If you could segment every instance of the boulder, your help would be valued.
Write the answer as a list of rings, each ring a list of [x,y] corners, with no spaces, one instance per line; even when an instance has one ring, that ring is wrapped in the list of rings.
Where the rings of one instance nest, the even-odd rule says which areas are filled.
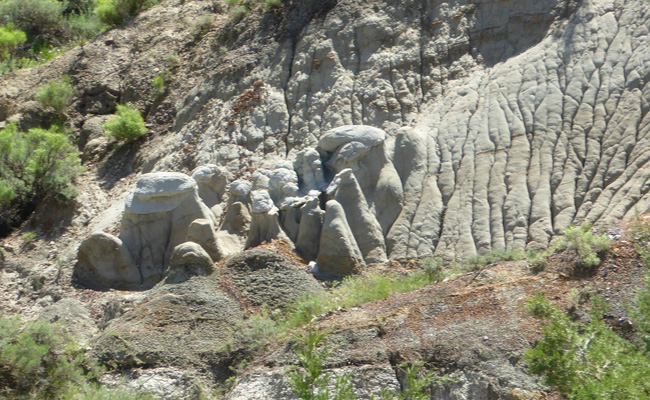
[[[188,227],[187,241],[199,244],[209,255],[213,261],[217,261],[223,258],[222,249],[219,247],[214,225],[213,226],[212,221],[205,219],[197,219],[191,223],[189,229]]]
[[[366,263],[378,263],[387,261],[384,239],[381,227],[374,215],[370,212],[364,196],[351,169],[345,169],[336,175],[332,183],[333,188],[330,194],[343,208],[347,221],[356,243]]]
[[[365,265],[361,251],[357,245],[353,234],[348,224],[345,212],[341,204],[334,200],[327,201],[324,220],[320,238],[319,249],[316,259],[320,277],[326,279],[336,279],[356,272],[358,267]]]
[[[307,148],[297,154],[294,164],[294,169],[298,175],[300,187],[303,193],[308,193],[311,191],[320,191],[326,188],[327,184],[325,178],[323,166],[320,155],[316,149],[312,148]]]
[[[83,286],[97,290],[107,290],[111,288],[126,290],[136,290],[142,288],[143,281],[142,276],[126,246],[118,237],[101,232],[93,234],[81,243],[78,251],[77,260],[73,273],[74,280]]]
[[[177,245],[172,253],[171,259],[164,278],[164,283],[168,284],[173,283],[178,283],[186,281],[193,276],[203,276],[211,274],[214,270],[213,265],[213,261],[206,251],[198,244],[192,242],[188,242]]]
[[[216,205],[222,202],[222,199],[226,192],[226,187],[231,175],[226,169],[209,163],[208,165],[200,166],[194,169],[190,175],[197,182],[200,197],[206,205],[211,209]]]

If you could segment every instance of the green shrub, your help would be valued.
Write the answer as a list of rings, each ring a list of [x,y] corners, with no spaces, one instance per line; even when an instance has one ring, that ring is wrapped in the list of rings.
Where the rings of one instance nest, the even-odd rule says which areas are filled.
[[[292,390],[300,399],[307,400],[348,400],[356,399],[355,395],[352,391],[352,386],[350,380],[352,375],[348,374],[336,376],[335,393],[331,398],[328,384],[331,374],[324,372],[324,364],[331,351],[324,342],[327,335],[325,332],[319,332],[311,327],[308,327],[304,335],[297,336],[294,349],[299,359],[300,367],[296,367],[290,368],[288,374]]]
[[[515,261],[524,259],[524,255],[517,251],[508,251],[501,249],[494,249],[487,253],[470,257],[461,262],[461,270],[468,271],[475,271],[487,265],[502,261]]]
[[[13,29],[15,24],[9,23],[4,27],[0,27],[0,60],[6,59],[12,51],[27,40],[26,34],[22,31]]]
[[[167,88],[169,83],[172,79],[171,73],[168,71],[163,71],[158,75],[153,78],[151,84],[150,95],[153,99],[157,99],[163,96],[167,92]]]
[[[117,105],[116,115],[103,125],[104,128],[108,137],[112,137],[118,140],[134,140],[142,137],[146,135],[148,131],[145,125],[145,123],[139,111],[131,104],[129,103],[123,105]]]
[[[599,266],[601,262],[599,255],[611,250],[611,240],[606,234],[600,235],[593,235],[590,224],[584,224],[578,227],[573,225],[566,229],[563,236],[559,237],[552,246],[554,251],[565,250],[574,253],[576,265],[582,267],[589,269]]]
[[[102,387],[95,382],[101,371],[92,361],[84,361],[82,349],[56,325],[40,320],[28,323],[23,326],[18,317],[10,319],[0,318],[0,398],[49,399],[100,400],[153,400],[152,396],[147,396],[131,392],[127,390]]]
[[[423,268],[428,280],[430,284],[440,283],[444,278],[444,272],[442,268],[444,264],[444,260],[440,257],[427,257],[421,260],[421,265]]]
[[[158,0],[96,0],[96,5],[95,12],[102,22],[110,26],[114,26],[122,24],[128,18],[136,15],[140,12],[158,3]]]
[[[58,80],[48,83],[36,93],[35,98],[42,106],[52,108],[60,114],[63,114],[65,110],[69,105],[74,94],[75,90],[70,80],[70,77],[66,75],[62,75]]]
[[[71,386],[77,386],[86,380],[82,364],[83,353],[57,328],[43,321],[37,321],[29,323],[21,328],[20,321],[16,318],[10,320],[2,318],[0,322],[0,364],[0,381],[4,383],[0,387],[0,394],[6,396],[41,398],[57,398]]]
[[[71,182],[81,169],[78,154],[70,143],[66,135],[54,129],[47,130],[41,129],[31,129],[26,133],[20,132],[15,124],[9,124],[0,134],[0,235],[4,235],[28,216],[35,208],[37,204],[45,199],[53,199],[59,201],[67,201],[73,198],[77,193],[76,189]]]
[[[591,311],[591,317],[588,324],[573,322],[570,317],[539,295],[529,301],[528,308],[534,316],[549,321],[542,329],[544,336],[533,349],[527,351],[524,358],[533,374],[544,375],[544,383],[556,388],[570,399],[637,399],[648,398],[650,391],[650,382],[647,378],[650,374],[650,357],[647,350],[618,336],[602,321],[601,316],[606,311],[602,301],[596,301]],[[638,309],[644,314],[642,318],[646,321],[650,320],[649,307]]]
[[[39,41],[59,45],[64,41],[68,33],[65,18],[63,17],[64,5],[62,2],[55,0],[4,0],[0,5],[0,22],[5,24],[9,23],[13,23],[16,28],[26,33],[30,46]]]
[[[95,37],[104,30],[104,26],[96,13],[90,11],[86,11],[78,14],[76,13],[68,15],[67,20],[71,39],[75,41],[77,45],[80,44]]]

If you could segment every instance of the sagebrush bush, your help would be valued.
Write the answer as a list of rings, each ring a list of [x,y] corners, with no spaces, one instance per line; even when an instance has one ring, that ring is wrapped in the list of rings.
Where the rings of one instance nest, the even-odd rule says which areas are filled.
[[[557,238],[552,247],[554,251],[563,250],[574,252],[576,256],[575,261],[577,266],[589,269],[596,267],[601,263],[600,255],[611,249],[611,239],[606,234],[600,235],[595,235],[590,224],[584,224],[580,226],[571,226],[564,231],[564,235]]]
[[[487,265],[502,261],[515,261],[524,259],[524,255],[517,251],[507,251],[503,249],[494,249],[487,253],[473,256],[466,259],[461,263],[461,270],[468,271],[474,271]]]
[[[27,40],[26,34],[22,31],[14,29],[14,23],[9,23],[5,26],[0,28],[0,61],[6,59],[12,51]]]
[[[158,3],[158,0],[96,0],[96,5],[95,12],[101,21],[110,26],[114,26],[122,24],[127,18],[137,15],[140,12]]]
[[[50,82],[41,88],[36,94],[34,98],[44,107],[51,107],[60,114],[63,114],[70,103],[75,92],[74,86],[71,83],[70,77],[66,75],[62,75],[58,80]]]
[[[27,133],[20,132],[15,124],[9,124],[4,130],[0,131],[0,235],[6,234],[28,216],[41,201],[51,199],[62,202],[70,200],[76,195],[77,191],[72,182],[81,170],[79,156],[66,135],[55,128],[49,130],[39,129],[30,129]]]
[[[117,140],[126,140],[126,141],[138,139],[146,135],[148,131],[145,125],[145,121],[139,112],[132,104],[128,103],[123,105],[117,105],[115,116],[105,123],[103,126],[107,136],[114,138]]]

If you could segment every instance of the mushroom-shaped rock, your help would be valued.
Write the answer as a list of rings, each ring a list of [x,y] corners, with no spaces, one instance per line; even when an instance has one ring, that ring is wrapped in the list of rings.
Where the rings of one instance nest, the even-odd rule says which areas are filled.
[[[351,143],[359,143],[354,146],[358,149],[364,148],[368,149],[383,142],[386,137],[386,133],[382,130],[374,127],[361,125],[350,125],[339,127],[331,130],[321,136],[317,146],[327,152],[333,152],[342,146]]]
[[[223,272],[248,301],[255,306],[266,305],[272,309],[285,306],[300,298],[306,293],[311,293],[322,291],[322,287],[304,268],[300,268],[296,263],[276,252],[262,249],[255,249],[245,251],[234,256],[226,262]]]
[[[142,282],[142,277],[127,248],[119,238],[109,234],[100,232],[93,234],[81,243],[77,257],[78,261],[74,269],[73,276],[77,283],[89,288],[99,290],[106,290],[112,288],[124,290],[135,290],[141,288]]]
[[[160,281],[170,258],[172,250],[179,244],[186,241],[190,224],[197,219],[212,219],[213,215],[199,197],[197,184],[191,177],[180,173],[151,173],[143,175],[139,178],[134,191],[127,197],[125,211],[123,216],[120,236],[140,269],[145,287],[150,287]]]
[[[324,221],[320,239],[319,250],[316,260],[322,278],[327,279],[333,279],[342,277],[356,272],[358,267],[365,265],[362,254],[357,245],[347,221],[344,209],[336,200],[329,200],[326,205],[326,209]]]
[[[333,182],[336,184],[336,192],[334,199],[343,207],[347,221],[358,247],[361,252],[366,263],[373,263],[384,262],[387,260],[385,243],[381,227],[374,215],[370,212],[364,196],[351,169],[346,169],[337,174]]]
[[[213,265],[213,261],[206,251],[198,244],[193,242],[187,242],[176,246],[172,254],[171,258],[164,281],[166,284],[183,282],[194,276],[205,276],[211,274],[214,270]]]
[[[237,200],[242,200],[237,198],[241,198],[246,199],[252,189],[252,185],[250,181],[242,179],[240,179],[233,182],[228,185],[228,190],[231,196]]]
[[[298,177],[295,171],[285,168],[277,168],[270,173],[269,180],[269,193],[275,204],[280,205],[287,199],[294,198],[299,195],[298,181]]]
[[[221,202],[226,190],[226,186],[230,177],[230,173],[224,168],[211,164],[198,167],[191,172],[191,176],[197,183],[199,191],[199,195],[205,204],[210,208],[211,208]]]
[[[253,190],[250,195],[252,203],[252,220],[246,243],[247,248],[259,245],[263,242],[273,239],[277,239],[284,240],[288,244],[293,245],[293,243],[279,225],[279,210],[274,204],[267,190]]]
[[[365,197],[370,210],[376,217],[382,229],[383,236],[387,233],[400,212],[404,198],[401,180],[391,161],[384,143],[387,134],[382,130],[366,126],[345,126],[330,131],[322,137],[318,146],[331,154],[327,164],[333,173],[338,173],[348,168],[352,170]]]

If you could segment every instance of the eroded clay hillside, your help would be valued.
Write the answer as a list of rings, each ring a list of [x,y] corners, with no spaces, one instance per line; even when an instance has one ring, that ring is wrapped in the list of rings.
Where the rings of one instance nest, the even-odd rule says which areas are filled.
[[[54,319],[81,316],[69,324],[80,328],[96,359],[158,383],[157,392],[167,397],[190,396],[193,379],[222,384],[246,355],[246,345],[223,350],[233,332],[225,327],[245,320],[265,302],[284,302],[320,288],[313,276],[336,277],[359,271],[362,266],[433,256],[459,260],[495,249],[518,250],[547,248],[552,237],[572,224],[613,222],[649,211],[649,177],[650,5],[645,0],[431,1],[285,1],[280,9],[256,9],[236,22],[224,1],[168,0],[45,65],[0,76],[0,126],[16,121],[22,130],[48,125],[54,116],[32,99],[38,88],[63,74],[69,75],[76,91],[66,115],[86,170],[78,179],[79,195],[74,205],[43,204],[20,230],[2,240],[2,314],[35,317],[47,309]],[[356,320],[347,339],[364,345],[332,366],[364,365],[371,380],[397,386],[394,354],[446,352],[441,358],[428,357],[462,376],[458,387],[448,386],[440,398],[472,398],[472,392],[488,398],[542,398],[547,390],[525,373],[519,355],[537,338],[537,327],[522,316],[521,306],[537,285],[560,285],[563,299],[569,289],[555,274],[531,277],[525,265],[493,271],[506,288],[485,298],[491,282],[477,284],[471,276],[380,307],[332,317],[335,326]],[[458,295],[472,304],[496,297],[492,325],[467,333],[471,355],[454,355],[452,327],[436,336],[440,321],[412,310],[427,306],[432,316],[450,308]],[[289,356],[278,350],[240,380],[230,398],[251,398],[259,385],[270,389],[258,398],[285,398],[281,374]],[[144,115],[150,132],[144,140],[120,144],[106,138],[102,128],[119,104],[132,102]],[[270,260],[261,267],[248,259],[235,269],[239,251],[275,240],[284,242],[283,253],[315,262],[321,270]],[[482,358],[504,315],[520,313],[512,325],[526,333],[514,334]],[[367,359],[366,342],[387,334],[385,349]],[[151,79],[164,73],[168,77],[163,95],[151,96]],[[252,283],[243,271],[266,270]],[[434,301],[441,292],[452,297],[441,304]],[[377,393],[376,386],[359,384],[366,393]],[[462,315],[449,324],[463,324]],[[28,230],[37,236],[25,241]]]
[[[605,221],[632,216],[647,209],[646,134],[647,19],[645,2],[486,1],[469,3],[421,2],[296,2],[263,14],[258,9],[238,24],[231,22],[225,5],[215,2],[166,2],[43,67],[3,77],[1,119],[20,119],[25,127],[33,126],[36,111],[28,103],[39,83],[67,72],[78,88],[73,121],[90,166],[98,154],[103,157],[96,171],[103,181],[151,171],[190,171],[198,165],[213,164],[225,166],[236,178],[249,178],[259,166],[272,170],[295,157],[332,128],[362,124],[384,129],[387,135],[383,150],[394,168],[389,196],[392,215],[384,216],[372,209],[381,224],[389,258],[423,257],[433,254],[461,258],[494,248],[546,247],[550,237],[573,223]],[[144,145],[105,156],[101,143],[101,116],[113,112],[116,103],[133,102],[144,112],[154,132]],[[153,101],[148,94],[151,79],[164,69],[171,69],[174,77],[167,97]],[[183,64],[167,68],[165,56],[176,53]],[[411,135],[397,135],[401,126],[414,129]],[[374,200],[365,194],[371,208]]]

